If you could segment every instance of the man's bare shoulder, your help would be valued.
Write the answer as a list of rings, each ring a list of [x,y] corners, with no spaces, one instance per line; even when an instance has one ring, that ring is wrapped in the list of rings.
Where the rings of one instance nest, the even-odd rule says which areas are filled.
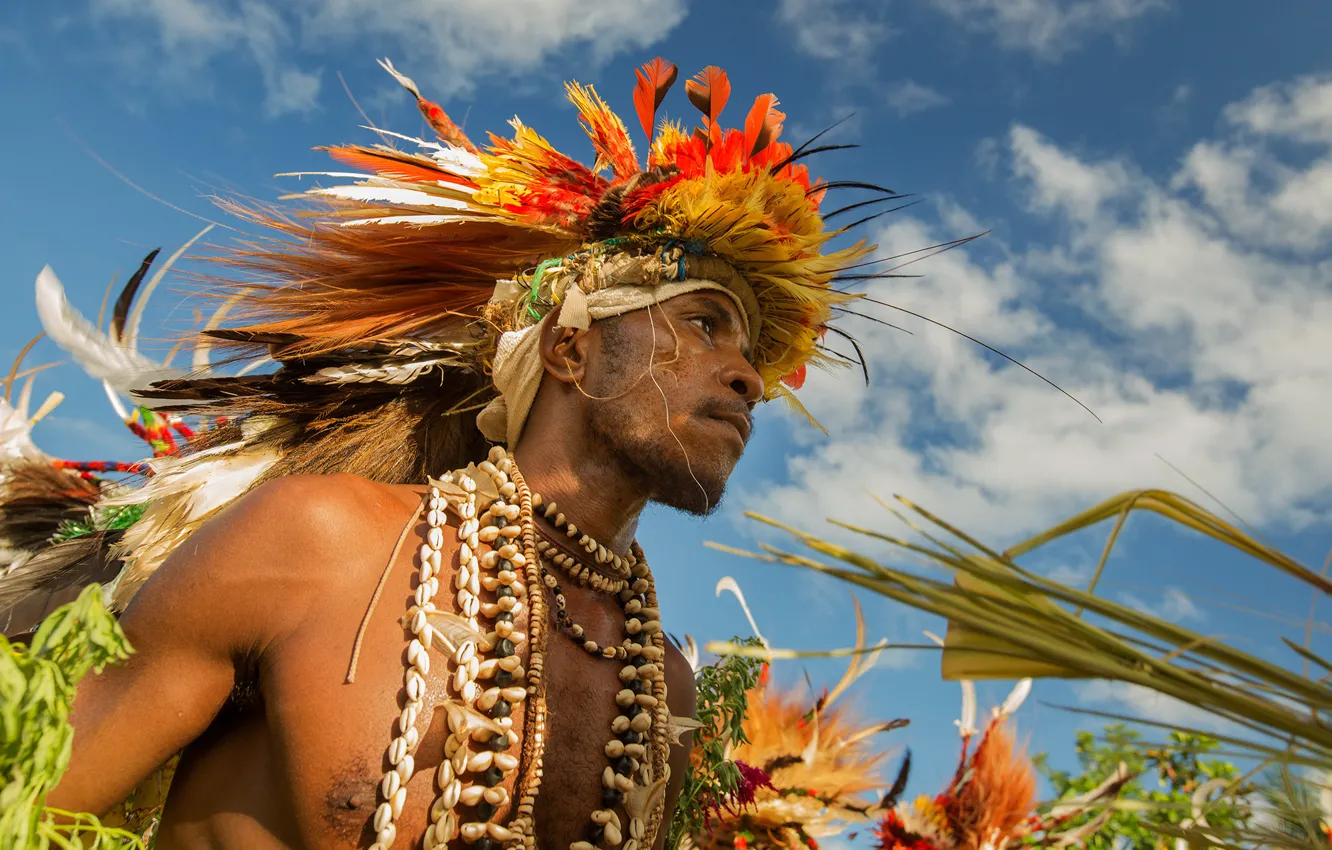
[[[234,606],[249,620],[266,623],[264,630],[270,637],[285,624],[297,624],[306,612],[322,604],[322,596],[338,586],[382,570],[402,529],[410,524],[425,489],[383,484],[348,474],[286,476],[260,485],[211,518],[171,555],[140,594],[166,602],[177,594],[204,595],[218,603],[221,615]]]
[[[256,522],[260,528],[269,521],[292,525],[293,532],[310,532],[326,535],[354,535],[368,524],[405,520],[421,500],[424,487],[385,484],[352,474],[336,473],[324,475],[292,475],[265,482],[238,500],[228,512],[243,516],[247,522]]]

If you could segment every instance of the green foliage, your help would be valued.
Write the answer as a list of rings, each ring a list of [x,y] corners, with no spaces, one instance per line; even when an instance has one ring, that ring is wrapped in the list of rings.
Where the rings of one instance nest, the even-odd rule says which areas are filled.
[[[698,834],[703,831],[709,808],[735,793],[741,778],[738,768],[727,756],[728,750],[748,742],[743,729],[747,708],[747,692],[757,684],[763,663],[761,659],[729,654],[714,664],[700,668],[695,675],[697,698],[696,720],[702,725],[694,734],[694,748],[677,807],[669,828],[666,849],[675,850],[685,836]],[[732,643],[741,646],[762,646],[757,638],[736,639]]]
[[[1320,771],[1294,771],[1284,764],[1266,771],[1259,791],[1266,812],[1261,829],[1268,833],[1256,837],[1274,847],[1328,847],[1330,838],[1327,828],[1328,813],[1320,799],[1329,780],[1328,774]]]
[[[141,518],[147,507],[147,502],[127,505],[109,506],[93,506],[87,521],[67,520],[61,524],[52,538],[52,543],[60,543],[102,531],[126,530]]]
[[[1107,725],[1099,739],[1090,731],[1077,732],[1076,751],[1081,772],[1076,775],[1049,767],[1047,754],[1036,755],[1032,761],[1052,785],[1058,799],[1072,798],[1097,788],[1123,762],[1136,778],[1125,785],[1117,799],[1140,804],[1118,809],[1101,829],[1086,839],[1084,846],[1090,850],[1151,850],[1174,847],[1174,840],[1154,830],[1153,826],[1178,825],[1193,815],[1195,791],[1212,779],[1234,780],[1241,774],[1234,764],[1204,756],[1220,747],[1217,741],[1205,736],[1173,730],[1163,747],[1147,747],[1139,733],[1122,723]],[[1209,829],[1222,833],[1247,824],[1252,814],[1244,799],[1256,789],[1244,785],[1209,803],[1205,810]],[[1069,822],[1075,826],[1089,821],[1099,813],[1095,809]]]
[[[100,672],[107,664],[127,659],[131,650],[114,617],[104,608],[99,585],[91,585],[73,602],[59,608],[44,621],[29,646],[13,644],[0,635],[0,784],[0,847],[24,850],[53,847],[104,850],[143,847],[134,834],[104,826],[92,815],[59,811],[45,807],[46,796],[68,768],[74,731],[68,719],[77,683],[89,672]]]

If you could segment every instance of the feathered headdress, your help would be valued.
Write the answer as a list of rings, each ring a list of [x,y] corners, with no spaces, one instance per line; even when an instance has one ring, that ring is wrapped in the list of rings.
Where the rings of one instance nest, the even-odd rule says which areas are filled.
[[[976,697],[973,682],[963,680],[962,714],[957,722],[963,747],[956,771],[945,790],[933,797],[922,794],[909,802],[898,799],[906,785],[909,763],[905,761],[892,794],[885,801],[875,833],[877,850],[1007,850],[1021,846],[1060,848],[1084,846],[1088,838],[1102,828],[1115,811],[1109,805],[1133,776],[1123,763],[1102,784],[1082,795],[1059,801],[1042,814],[1037,812],[1036,773],[1032,759],[1017,745],[1008,720],[1030,694],[1032,679],[1021,679],[1001,705],[992,709],[984,730],[976,729]],[[1071,823],[1085,813],[1100,812],[1081,826]],[[979,735],[975,748],[969,745]]]
[[[730,756],[740,767],[744,780],[739,800],[719,803],[701,831],[689,836],[689,844],[698,850],[813,850],[819,841],[874,822],[885,799],[894,798],[900,789],[881,796],[886,785],[878,772],[888,753],[876,746],[875,735],[907,726],[906,719],[865,722],[844,698],[859,678],[875,666],[885,643],[866,649],[864,618],[856,603],[857,640],[853,660],[836,686],[817,695],[773,684],[766,663],[756,685],[747,691],[743,728],[745,741],[730,751]],[[736,581],[726,576],[716,585],[719,596],[725,590],[735,595],[760,642],[767,647]]]
[[[327,147],[331,158],[363,173],[315,172],[316,176],[360,178],[349,184],[315,188],[294,197],[314,204],[293,217],[255,208],[242,212],[292,238],[252,243],[224,260],[263,279],[231,293],[241,325],[209,334],[234,347],[265,348],[307,386],[408,385],[449,366],[490,372],[501,334],[533,326],[559,306],[562,325],[587,326],[588,299],[603,289],[627,284],[648,287],[694,278],[706,278],[731,290],[748,314],[756,364],[768,398],[793,398],[809,364],[826,365],[839,360],[820,345],[837,308],[856,297],[835,290],[830,282],[872,250],[863,243],[830,252],[827,244],[846,230],[825,228],[819,206],[829,185],[812,179],[802,158],[817,148],[794,149],[779,139],[784,119],[773,94],[758,96],[740,128],[724,129],[719,120],[731,92],[726,73],[711,66],[686,83],[687,98],[704,114],[697,129],[657,119],[658,110],[677,75],[676,67],[658,58],[639,69],[633,99],[646,139],[647,156],[640,161],[626,125],[590,86],[568,83],[566,91],[597,154],[591,168],[558,151],[536,131],[514,118],[512,139],[491,134],[487,147],[476,146],[389,61],[380,64],[413,94],[439,141],[427,141],[378,130],[382,138],[408,143],[405,151],[385,144]],[[265,393],[264,382],[254,380],[207,387],[170,386],[159,388],[217,400]],[[483,382],[454,407],[482,407],[497,391]]]
[[[630,304],[645,305],[703,284],[730,294],[748,320],[753,357],[769,398],[794,399],[808,366],[846,361],[821,343],[833,320],[853,297],[832,285],[870,251],[863,243],[832,251],[828,244],[847,230],[826,228],[819,207],[827,189],[876,186],[814,181],[801,159],[821,147],[794,148],[779,140],[784,118],[773,95],[759,95],[740,129],[724,129],[719,119],[731,91],[725,72],[710,67],[685,84],[689,101],[703,113],[695,130],[656,117],[678,71],[659,58],[639,69],[632,100],[648,144],[640,161],[625,124],[590,87],[570,83],[566,89],[597,154],[591,167],[579,164],[515,118],[512,138],[494,136],[478,147],[387,60],[381,65],[412,93],[438,140],[419,140],[376,129],[382,139],[409,147],[343,145],[325,149],[350,171],[320,173],[353,182],[306,190],[295,208],[227,206],[271,231],[214,258],[244,280],[210,277],[219,308],[193,339],[194,369],[169,369],[138,353],[136,343],[143,302],[184,247],[144,283],[151,255],[118,300],[108,333],[74,311],[49,269],[38,280],[39,313],[49,334],[105,386],[123,420],[158,411],[154,461],[134,468],[152,473],[142,485],[102,499],[108,508],[136,510],[139,521],[108,538],[104,562],[124,564],[112,601],[121,607],[171,550],[218,510],[257,483],[295,473],[349,472],[383,482],[410,483],[485,455],[489,442],[510,442],[527,410],[504,410],[515,341],[558,312],[560,324],[578,327]],[[171,435],[190,416],[196,432],[178,447]],[[218,351],[238,370],[214,368]],[[119,400],[124,395],[142,407],[131,413]]]

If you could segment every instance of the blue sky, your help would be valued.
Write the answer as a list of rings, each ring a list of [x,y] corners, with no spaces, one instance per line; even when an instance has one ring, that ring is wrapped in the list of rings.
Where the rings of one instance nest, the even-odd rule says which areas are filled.
[[[830,432],[820,435],[778,409],[766,410],[722,512],[705,522],[655,512],[643,531],[671,629],[711,640],[746,630],[734,601],[711,594],[721,575],[738,578],[768,638],[781,647],[835,648],[853,639],[848,591],[819,578],[706,551],[701,540],[752,543],[756,529],[738,515],[746,507],[812,528],[828,515],[890,529],[894,523],[866,494],[903,494],[996,544],[1010,543],[1121,490],[1159,485],[1204,498],[1161,459],[1169,460],[1305,563],[1320,565],[1329,542],[1332,384],[1332,72],[1325,48],[1332,7],[1316,3],[1172,2],[1168,0],[908,0],[859,4],[826,0],[709,4],[679,0],[514,0],[506,4],[409,0],[384,6],[368,0],[96,0],[58,4],[6,4],[0,15],[0,152],[10,164],[0,208],[0,249],[5,259],[0,355],[6,362],[38,329],[30,298],[35,272],[50,262],[82,309],[94,315],[112,273],[128,274],[151,246],[177,247],[218,214],[206,196],[231,191],[269,200],[298,186],[273,174],[322,167],[315,145],[368,140],[338,74],[376,124],[412,134],[422,127],[412,103],[373,62],[388,55],[476,136],[517,114],[568,152],[589,151],[560,89],[565,78],[590,83],[628,115],[633,67],[660,53],[689,73],[716,63],[732,75],[734,113],[763,91],[779,95],[795,142],[851,114],[832,139],[862,147],[824,155],[813,167],[827,178],[865,180],[919,195],[924,203],[870,226],[886,254],[989,229],[986,239],[911,267],[923,278],[876,283],[869,293],[954,325],[1024,359],[1097,411],[1104,425],[1033,377],[934,327],[892,314],[913,336],[853,322],[874,376],[868,389],[853,372],[812,376],[802,396]],[[1300,635],[1309,604],[1303,590],[1149,518],[1132,523],[1103,590],[1269,655],[1277,634]],[[953,766],[958,686],[939,681],[936,656],[897,651],[862,681],[857,695],[867,714],[913,720],[884,744],[910,745],[917,756],[912,793],[936,790]],[[59,388],[68,400],[36,430],[39,444],[57,456],[137,458],[94,384],[69,365],[41,376],[36,394]],[[1018,720],[1032,747],[1067,763],[1074,730],[1088,721],[1048,707],[1054,702],[1188,719],[1187,709],[1095,683],[1040,683]],[[939,623],[876,600],[864,600],[872,634],[911,644]],[[1105,530],[1033,559],[1033,565],[1066,578],[1088,574]],[[192,321],[163,291],[152,317],[177,329]],[[810,663],[813,681],[835,680],[840,664]],[[1002,700],[1007,683],[982,686],[982,703]],[[801,665],[785,663],[777,675],[798,684]],[[666,110],[688,115],[679,91]],[[58,358],[40,345],[30,364]]]

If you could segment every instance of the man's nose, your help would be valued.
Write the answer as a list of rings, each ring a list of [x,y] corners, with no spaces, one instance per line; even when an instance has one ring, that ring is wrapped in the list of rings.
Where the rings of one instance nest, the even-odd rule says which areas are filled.
[[[752,363],[737,351],[729,360],[719,376],[722,383],[731,389],[751,407],[762,400],[764,392],[763,381]]]

